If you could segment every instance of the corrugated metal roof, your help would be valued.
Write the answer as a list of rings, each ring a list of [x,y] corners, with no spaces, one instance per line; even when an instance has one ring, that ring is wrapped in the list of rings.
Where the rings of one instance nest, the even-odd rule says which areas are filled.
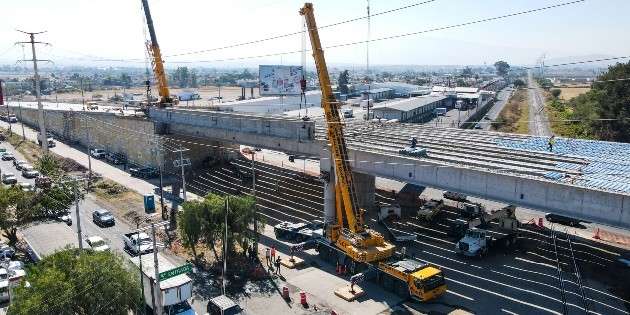
[[[187,283],[193,280],[185,274],[180,275],[176,276],[160,282],[160,286],[162,289],[166,289],[179,286]],[[142,268],[145,274],[149,275],[149,278],[154,279],[155,271],[154,257],[154,253],[150,253],[148,254],[142,255],[141,259],[142,261]],[[173,264],[168,261],[162,254],[158,253],[158,270],[160,273],[166,271],[176,268]],[[139,267],[139,262],[137,257],[130,259],[134,264]]]
[[[382,105],[374,106],[374,109],[390,109],[402,111],[406,112],[418,108],[425,106],[429,104],[443,100],[448,97],[437,95],[429,95],[427,96],[423,96],[411,98],[406,99],[394,102],[387,103]]]
[[[362,91],[360,92],[365,94],[369,92],[370,93],[380,93],[384,92],[393,91],[393,89],[391,88],[376,88],[378,89],[373,89]]]

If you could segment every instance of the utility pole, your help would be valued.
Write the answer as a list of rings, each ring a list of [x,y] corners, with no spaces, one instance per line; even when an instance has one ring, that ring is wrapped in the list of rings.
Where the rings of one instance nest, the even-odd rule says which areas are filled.
[[[18,30],[17,31],[30,35],[30,42],[17,42],[22,44],[26,43],[30,43],[32,47],[32,50],[35,79],[36,91],[36,95],[38,106],[38,117],[40,130],[39,137],[42,149],[45,155],[48,151],[48,144],[46,136],[46,130],[44,118],[43,106],[41,100],[40,82],[40,78],[38,73],[37,62],[35,47],[35,43],[43,43],[34,41],[34,35],[43,33],[45,32],[39,32],[35,33]],[[47,60],[41,60],[44,61],[49,61]]]
[[[146,298],[144,292],[144,271],[142,265],[142,253],[140,250],[140,244],[138,244],[138,248],[139,268],[140,274],[141,294],[142,314],[146,315]],[[139,228],[140,221],[138,220],[136,223],[137,239],[139,240],[140,229]]]
[[[156,140],[154,143],[157,147],[154,152],[156,154],[157,164],[158,162],[158,167],[160,182],[160,200],[162,215],[162,219],[166,221],[166,214],[167,216],[165,209],[163,191],[163,176],[162,172],[163,166],[163,159],[162,161],[163,153],[164,149],[160,148],[159,143],[160,142]]]
[[[186,158],[187,159],[184,159],[183,154],[184,151],[188,151],[190,149],[183,148],[182,144],[180,142],[179,149],[172,152],[180,152],[180,160],[178,160],[174,161],[174,167],[181,167],[182,177],[182,178],[183,199],[185,203],[187,200],[186,194],[185,173],[184,167],[190,165],[190,159]]]
[[[151,224],[152,232],[153,246],[155,277],[155,287],[154,292],[157,293],[153,295],[156,297],[156,308],[155,306],[156,315],[162,315],[163,310],[161,306],[162,304],[162,295],[160,289],[159,271],[158,256],[158,249],[156,241],[156,237],[155,224],[153,223]]]
[[[20,122],[22,127],[23,139],[24,140],[26,140],[25,135],[24,123],[21,110],[21,104],[20,102],[21,98],[21,94],[20,97],[18,99],[19,110],[20,118]]]
[[[252,159],[252,163],[251,167],[252,173],[252,196],[253,200],[254,218],[254,222],[255,242],[253,248],[252,248],[255,253],[258,253],[258,248],[259,237],[258,228],[257,211],[256,188],[256,184],[255,161],[255,150],[253,150],[252,152],[251,150]]]
[[[79,248],[81,251],[83,251],[82,235],[80,220],[79,205],[78,196],[77,181],[74,177],[73,182],[74,198],[76,211],[77,223],[77,229]]]
[[[89,179],[91,179],[92,172],[91,163],[90,141],[89,131],[88,120],[87,115],[85,120],[86,136],[86,142],[88,159],[89,174],[88,172]],[[88,185],[89,187],[90,180],[88,180]]]

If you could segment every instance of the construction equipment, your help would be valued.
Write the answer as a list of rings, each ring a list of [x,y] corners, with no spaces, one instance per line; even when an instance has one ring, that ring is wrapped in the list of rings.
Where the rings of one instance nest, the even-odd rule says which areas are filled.
[[[519,235],[518,230],[520,223],[515,215],[515,206],[510,205],[488,215],[472,220],[474,223],[481,222],[479,225],[485,222],[489,222],[498,218],[498,225],[483,229],[476,226],[469,226],[465,233],[463,238],[455,245],[455,253],[480,258],[488,253],[490,249],[499,245],[507,247],[516,243]]]
[[[463,237],[465,233],[468,229],[481,226],[486,225],[492,221],[500,219],[503,217],[511,217],[515,218],[515,205],[509,205],[499,210],[493,211],[490,213],[485,212],[485,206],[484,208],[484,212],[476,218],[468,220],[459,218],[453,221],[452,222],[447,233],[448,236],[453,237],[459,238]]]
[[[384,226],[388,232],[390,241],[401,242],[413,241],[417,239],[416,228],[410,224],[402,220],[402,213],[401,206],[397,204],[393,204],[389,205],[381,205],[378,217],[378,223]]]
[[[148,0],[141,0],[143,7],[150,36],[150,41],[147,42],[147,50],[150,57],[158,91],[160,97],[159,102],[159,107],[164,107],[176,105],[178,104],[178,100],[173,98],[168,87],[167,78],[164,68],[163,62],[159,45],[158,44],[148,3]],[[149,102],[141,108],[146,109],[146,106],[151,104],[150,99]]]
[[[352,273],[364,273],[366,280],[373,276],[380,281],[387,279],[402,288],[399,293],[404,298],[411,296],[417,299],[424,301],[445,293],[446,287],[442,271],[414,258],[407,257],[404,253],[398,257],[393,257],[396,249],[394,245],[386,241],[383,235],[364,226],[363,211],[359,206],[353,180],[353,176],[348,156],[348,149],[342,127],[341,110],[341,103],[337,101],[333,93],[311,3],[305,3],[300,12],[305,18],[322,92],[322,106],[324,110],[327,124],[327,137],[330,142],[337,179],[336,190],[336,222],[325,222],[323,237],[315,239],[320,258],[337,264]],[[415,268],[408,268],[401,272],[396,267],[388,268],[395,265],[416,266]],[[436,285],[427,286],[428,282]]]

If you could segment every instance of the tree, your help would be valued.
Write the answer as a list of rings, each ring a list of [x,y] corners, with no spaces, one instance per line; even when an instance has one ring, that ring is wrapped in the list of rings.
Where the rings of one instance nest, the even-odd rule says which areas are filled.
[[[349,74],[348,70],[344,70],[344,71],[340,73],[337,83],[339,87],[339,90],[341,94],[348,94],[349,92],[348,86],[347,86],[349,82]]]
[[[465,79],[459,78],[458,78],[455,83],[456,83],[458,87],[469,87],[470,85],[465,81],[463,80]]]
[[[184,211],[178,217],[179,222],[178,227],[184,241],[184,245],[188,248],[192,248],[199,242],[205,243],[208,248],[213,251],[216,260],[219,260],[219,255],[217,249],[218,245],[222,246],[225,236],[225,201],[227,197],[223,197],[215,194],[210,193],[205,196],[203,201],[190,201],[183,204]],[[265,220],[259,212],[254,213],[253,200],[251,197],[231,196],[229,200],[228,219],[228,234],[227,241],[228,253],[236,253],[237,245],[244,249],[249,242],[255,240],[256,233],[252,229],[254,220],[258,220],[258,226],[261,232],[265,224]],[[192,252],[196,255],[196,250]]]
[[[5,235],[9,241],[10,246],[17,243],[17,233],[19,228],[41,219],[41,216],[35,203],[33,192],[25,192],[17,185],[6,187],[3,184],[0,188],[0,228],[5,231]]]
[[[190,77],[190,74],[187,67],[178,67],[173,73],[171,77],[173,78],[174,83],[176,83],[180,88],[184,88],[188,86]]]
[[[414,80],[413,78],[412,84],[422,86],[430,82],[426,79],[416,78]]]
[[[471,68],[467,66],[466,68],[462,70],[462,76],[468,78],[468,77],[472,77],[473,75],[472,69]]]
[[[563,90],[557,89],[552,89],[550,92],[553,98],[558,98],[560,95],[562,91]]]
[[[499,76],[503,76],[507,74],[507,72],[510,67],[508,63],[504,61],[498,61],[494,63],[497,73]]]
[[[513,81],[512,80],[512,85],[513,83],[516,88],[521,88],[526,86],[526,83],[521,79],[517,79]]]
[[[78,249],[67,247],[43,258],[38,264],[30,268],[21,284],[16,287],[11,307],[12,314],[60,314],[64,315],[85,314],[105,314],[126,315],[137,309],[140,302],[140,287],[137,273],[131,273],[124,265],[125,260],[121,255],[110,252],[82,252]],[[27,280],[30,286],[24,286]]]
[[[596,107],[596,112],[601,120],[594,121],[591,125],[600,139],[608,141],[626,142],[630,142],[630,108],[630,82],[626,80],[618,80],[630,77],[630,62],[626,63],[618,63],[614,66],[610,66],[606,72],[599,76],[597,82],[593,84],[591,90],[587,94],[594,99],[599,106]]]

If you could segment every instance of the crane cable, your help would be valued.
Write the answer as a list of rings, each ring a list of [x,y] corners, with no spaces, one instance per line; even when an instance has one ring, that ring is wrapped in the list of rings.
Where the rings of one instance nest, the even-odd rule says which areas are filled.
[[[301,117],[302,102],[306,111],[307,111],[307,106],[305,93],[306,87],[306,81],[305,77],[306,67],[306,21],[304,16],[301,20],[302,24],[302,43],[301,59],[302,73],[302,77],[300,81],[301,90],[300,99],[300,110],[297,117]],[[307,119],[307,115],[305,113],[304,117],[305,121]]]

